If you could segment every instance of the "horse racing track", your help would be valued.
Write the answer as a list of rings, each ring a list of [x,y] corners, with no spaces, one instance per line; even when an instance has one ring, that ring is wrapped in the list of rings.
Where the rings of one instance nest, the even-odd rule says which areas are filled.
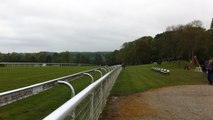
[[[121,70],[120,66],[106,67],[101,68],[94,66],[85,66],[81,67],[77,66],[73,66],[71,67],[22,67],[4,68],[0,68],[0,101],[1,105],[0,110],[0,119],[15,119],[19,120],[28,119],[44,119],[60,119],[56,117],[64,118],[79,119],[85,119],[79,117],[81,116],[89,118],[93,117],[98,117],[102,110],[113,84]],[[73,109],[63,111],[68,114],[61,113],[62,116],[48,115],[58,108],[64,104],[68,102],[74,103]],[[80,96],[81,99],[78,99],[79,103],[76,103],[71,100]],[[96,116],[92,115],[92,113],[97,113]],[[49,116],[46,118],[44,117]]]

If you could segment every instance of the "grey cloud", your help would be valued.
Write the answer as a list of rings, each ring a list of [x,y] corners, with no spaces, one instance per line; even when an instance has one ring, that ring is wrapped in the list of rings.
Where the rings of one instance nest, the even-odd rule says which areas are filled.
[[[124,42],[133,40],[145,35],[149,35],[153,36],[165,30],[167,26],[179,24],[184,24],[193,20],[198,19],[202,21],[205,28],[209,28],[210,23],[211,21],[213,8],[211,6],[213,2],[209,0],[146,0],[82,0],[1,0],[0,5],[0,52],[27,52],[50,51],[112,51],[119,48]]]

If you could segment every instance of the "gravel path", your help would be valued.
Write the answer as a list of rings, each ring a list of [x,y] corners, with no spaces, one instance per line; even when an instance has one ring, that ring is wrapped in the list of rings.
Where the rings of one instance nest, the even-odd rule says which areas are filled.
[[[168,87],[156,89],[141,93],[126,96],[114,97],[110,97],[107,110],[101,119],[102,120],[213,120],[213,86],[207,85],[186,85],[184,86]]]

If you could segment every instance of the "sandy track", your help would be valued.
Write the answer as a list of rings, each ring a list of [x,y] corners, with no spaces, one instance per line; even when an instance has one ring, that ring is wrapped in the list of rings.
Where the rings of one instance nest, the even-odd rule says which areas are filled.
[[[126,96],[122,96],[118,97],[113,96],[109,98],[107,111],[103,114],[102,120],[213,120],[213,86],[207,85],[186,85],[184,86],[168,87],[156,89],[145,92]]]

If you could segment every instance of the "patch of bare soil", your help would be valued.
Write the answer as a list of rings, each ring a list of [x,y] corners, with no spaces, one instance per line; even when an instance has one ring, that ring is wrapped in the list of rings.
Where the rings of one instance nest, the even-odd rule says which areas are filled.
[[[100,120],[213,120],[213,86],[207,85],[188,85],[186,86],[166,87],[164,88],[156,89],[141,93],[125,96],[111,96],[108,101],[107,107]]]

